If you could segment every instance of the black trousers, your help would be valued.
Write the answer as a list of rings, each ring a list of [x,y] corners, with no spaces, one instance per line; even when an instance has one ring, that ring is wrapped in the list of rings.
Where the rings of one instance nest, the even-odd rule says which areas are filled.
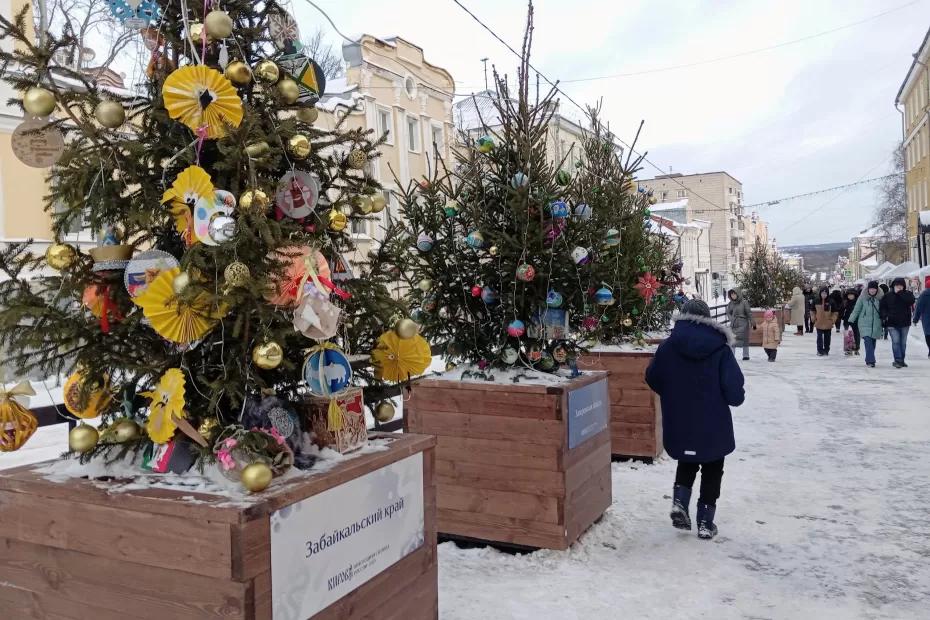
[[[832,329],[817,329],[817,349],[818,353],[829,353],[831,344],[832,333]]]
[[[777,349],[774,349],[764,348],[764,350],[767,355],[769,360],[773,361],[776,359],[777,353]]]
[[[675,484],[689,488],[693,487],[699,468],[701,472],[700,497],[698,502],[716,506],[716,501],[719,497],[723,473],[724,459],[719,460],[705,463],[697,463],[678,461]]]
[[[925,334],[925,339],[928,349],[929,352],[930,350],[930,334]]]
[[[812,333],[814,328],[813,326],[814,322],[812,316],[811,318],[810,312],[805,312],[805,328],[807,333]]]

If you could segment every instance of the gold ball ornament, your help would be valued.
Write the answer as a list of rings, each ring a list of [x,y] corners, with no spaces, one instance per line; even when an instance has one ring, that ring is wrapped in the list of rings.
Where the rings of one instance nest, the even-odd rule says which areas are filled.
[[[205,17],[204,22],[208,36],[217,40],[229,38],[233,31],[233,20],[225,11],[217,10],[212,10]]]
[[[624,327],[630,327],[633,325],[633,321],[629,318],[625,318],[622,323]]]
[[[263,60],[256,65],[254,73],[257,79],[265,83],[272,84],[276,83],[280,76],[280,71],[277,65],[272,60]]]
[[[445,372],[449,372],[455,369],[457,366],[455,363],[451,362],[447,362],[445,366]]]
[[[329,229],[335,232],[341,232],[346,229],[348,223],[348,219],[346,215],[340,211],[334,209],[329,212],[328,218],[329,224]]]
[[[270,145],[265,141],[256,141],[246,145],[245,151],[247,155],[252,158],[258,158],[270,153]]]
[[[300,95],[300,91],[296,82],[290,78],[285,78],[278,81],[277,88],[279,96],[284,103],[288,105],[292,105],[297,102]]]
[[[386,200],[384,196],[379,193],[371,197],[371,204],[373,213],[379,213],[385,209],[386,205]]]
[[[395,331],[401,339],[410,339],[419,334],[419,325],[411,319],[405,318],[398,321],[395,326]]]
[[[83,423],[76,426],[69,433],[69,448],[74,452],[83,454],[92,450],[97,444],[99,440],[99,432],[93,427]]]
[[[657,204],[658,200],[655,196],[650,196],[648,200],[648,201],[650,205],[654,205]]]
[[[189,37],[192,43],[200,44],[203,40],[204,28],[204,24],[200,22],[191,22],[189,28]],[[207,42],[209,43],[211,38],[207,32]]]
[[[125,122],[126,118],[125,110],[120,103],[115,101],[106,100],[100,102],[96,107],[94,111],[94,115],[96,119],[103,127],[111,129],[117,128]]]
[[[433,285],[432,280],[426,278],[419,281],[418,286],[419,289],[424,292],[427,292],[432,289]]]
[[[357,204],[358,211],[364,215],[368,215],[372,213],[372,202],[371,197],[363,195],[359,197]]]
[[[182,271],[172,280],[172,289],[175,295],[181,295],[186,288],[191,284],[191,277],[188,272]]]
[[[228,286],[239,287],[245,286],[248,282],[250,277],[250,271],[247,265],[238,261],[234,261],[228,265],[224,270],[224,278]]]
[[[281,345],[274,341],[269,341],[253,347],[252,355],[252,359],[256,366],[265,370],[270,370],[278,367],[283,360],[284,353]]]
[[[318,119],[319,113],[316,107],[310,106],[298,108],[296,115],[299,121],[309,124],[313,124]]]
[[[302,134],[296,134],[288,140],[287,150],[294,158],[302,160],[308,157],[311,152],[311,143],[308,137]]]
[[[395,415],[395,408],[392,403],[386,401],[382,401],[375,407],[374,414],[375,419],[380,423],[386,423],[392,420]]]
[[[56,106],[56,100],[54,94],[47,89],[40,87],[30,87],[24,94],[23,101],[23,105],[26,112],[33,116],[40,117],[46,117],[52,114]]]
[[[491,256],[495,256],[497,255],[499,251],[497,246],[496,245],[492,245],[489,249],[488,251]]]
[[[237,86],[243,86],[248,84],[252,79],[252,72],[248,65],[241,61],[236,60],[230,63],[225,70],[225,75],[230,82]]]
[[[360,170],[364,168],[368,160],[367,154],[362,149],[353,149],[349,154],[347,158],[347,163],[350,168]]]
[[[269,199],[266,193],[258,189],[247,190],[240,196],[239,203],[240,208],[246,211],[252,211],[258,213],[264,212],[268,207],[270,203]]]
[[[127,418],[121,418],[115,422],[102,433],[99,440],[105,443],[124,443],[138,439],[141,435],[141,428],[138,423],[131,419]]]
[[[253,493],[261,492],[267,488],[271,482],[273,477],[273,473],[271,469],[266,463],[256,462],[250,464],[243,469],[241,473],[241,481],[243,486],[249,491]]]
[[[77,251],[73,246],[66,244],[54,244],[49,246],[45,255],[47,264],[52,268],[60,271],[68,268],[73,265],[77,257]]]

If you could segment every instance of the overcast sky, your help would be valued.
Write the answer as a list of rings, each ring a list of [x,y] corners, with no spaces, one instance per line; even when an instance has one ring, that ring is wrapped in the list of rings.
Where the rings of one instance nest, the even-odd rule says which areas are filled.
[[[892,149],[901,136],[901,117],[894,107],[894,97],[930,24],[929,0],[576,0],[536,0],[533,64],[550,78],[564,80],[649,71],[644,74],[561,84],[566,92],[583,105],[603,98],[604,118],[622,139],[630,140],[640,119],[647,122],[638,145],[661,170],[688,173],[725,170],[743,182],[746,205],[851,182],[887,173]],[[513,75],[517,59],[451,0],[315,0],[345,34],[398,35],[422,47],[428,61],[449,70],[463,94],[484,88],[481,58]],[[759,209],[780,245],[845,241],[870,224],[875,202],[874,185],[853,191],[837,192]],[[521,41],[526,4],[520,0],[460,0],[516,49]],[[341,41],[321,15],[303,0],[293,0],[303,32],[320,26],[337,46]],[[661,71],[653,70],[727,56],[815,35],[867,19],[864,23],[771,50],[697,66]],[[649,166],[640,175],[646,179],[659,173]]]

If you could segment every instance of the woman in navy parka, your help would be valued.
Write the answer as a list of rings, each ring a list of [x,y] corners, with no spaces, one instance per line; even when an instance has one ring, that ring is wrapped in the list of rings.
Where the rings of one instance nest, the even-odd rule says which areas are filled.
[[[700,494],[697,506],[698,537],[711,540],[717,533],[714,517],[723,471],[724,457],[736,448],[730,406],[738,406],[744,402],[744,378],[731,348],[732,335],[728,328],[711,319],[707,304],[699,300],[691,300],[684,305],[670,336],[658,349],[646,373],[646,381],[661,398],[664,443],[667,453],[678,462],[671,516],[674,527],[691,530],[689,506],[692,489],[699,468],[702,472]]]

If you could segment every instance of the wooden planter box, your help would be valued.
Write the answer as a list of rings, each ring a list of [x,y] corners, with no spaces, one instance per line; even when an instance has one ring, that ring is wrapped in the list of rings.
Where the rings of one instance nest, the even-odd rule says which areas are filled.
[[[750,329],[750,346],[762,346],[763,337],[761,328],[754,330]],[[753,309],[752,314],[757,326],[759,328],[764,320],[764,310]],[[785,326],[785,311],[775,311],[775,315],[778,321],[782,332],[784,332]],[[790,311],[789,313],[789,321],[790,319]]]
[[[660,399],[645,382],[645,372],[654,357],[654,352],[649,350],[624,352],[599,351],[595,349],[580,358],[578,366],[584,369],[605,370],[610,372],[611,429],[611,450],[613,455],[619,457],[633,457],[656,458],[663,453],[662,423]]]
[[[536,548],[567,549],[611,505],[611,464],[607,402],[607,373],[585,373],[575,380],[556,385],[497,384],[430,379],[415,382],[410,402],[405,403],[405,431],[437,435],[436,470],[438,517],[438,531],[451,537]],[[598,404],[584,416],[570,414],[584,409],[587,401]],[[580,430],[586,429],[585,438],[578,444]]]
[[[154,488],[111,493],[120,481],[73,479],[58,483],[47,480],[31,466],[0,472],[0,613],[3,618],[50,618],[83,620],[282,619],[307,617],[298,610],[327,604],[308,616],[315,619],[379,618],[404,619],[434,619],[438,618],[433,437],[384,435],[391,440],[386,450],[362,454],[318,475],[294,478],[246,500],[180,490]],[[377,489],[390,489],[408,501],[389,518],[385,508],[380,519],[364,507],[365,497],[378,495]],[[371,515],[367,525],[333,543],[304,561],[313,544],[335,531],[332,522],[359,523]],[[285,535],[296,533],[307,541],[282,549]],[[346,516],[334,508],[339,497],[352,497]],[[339,573],[307,569],[333,563]],[[413,529],[416,534],[398,542],[393,535]],[[309,509],[313,503],[326,503],[327,510]],[[299,558],[277,570],[295,552]],[[372,500],[382,509],[383,497]]]

